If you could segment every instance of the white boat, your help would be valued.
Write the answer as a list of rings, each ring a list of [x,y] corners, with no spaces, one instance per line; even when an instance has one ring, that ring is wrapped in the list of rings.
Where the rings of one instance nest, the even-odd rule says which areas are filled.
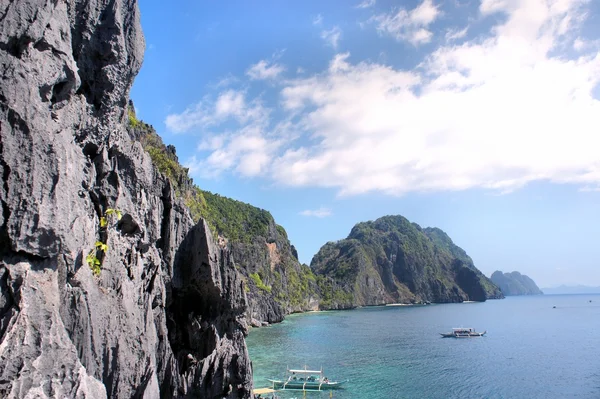
[[[472,328],[453,328],[451,333],[439,333],[445,338],[452,337],[457,338],[461,338],[480,337],[487,333],[485,332],[487,331],[481,332],[477,332]]]
[[[304,369],[288,369],[286,377],[283,379],[268,379],[272,384],[273,389],[294,390],[321,390],[338,389],[342,385],[343,381],[330,381],[324,374],[323,370],[309,370],[306,365]]]

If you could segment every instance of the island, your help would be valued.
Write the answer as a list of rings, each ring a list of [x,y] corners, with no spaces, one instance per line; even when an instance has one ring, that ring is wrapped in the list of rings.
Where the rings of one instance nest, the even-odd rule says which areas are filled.
[[[536,284],[531,278],[516,271],[509,273],[504,273],[500,271],[495,271],[491,276],[491,281],[499,287],[505,296],[530,295],[539,295],[543,294]]]

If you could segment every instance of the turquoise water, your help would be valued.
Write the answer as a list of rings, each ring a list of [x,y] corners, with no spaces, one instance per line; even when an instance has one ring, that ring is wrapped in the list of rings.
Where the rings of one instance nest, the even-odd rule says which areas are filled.
[[[333,398],[524,398],[600,398],[600,295],[548,295],[531,297],[513,297],[481,303],[443,304],[426,306],[374,307],[354,310],[290,315],[283,323],[250,331],[247,341],[254,370],[255,387],[269,386],[267,378],[279,376],[289,367],[322,368],[331,380],[349,380],[344,390],[334,391]],[[486,337],[465,339],[441,338],[439,333],[448,331],[453,327],[472,327],[479,331],[488,330]],[[307,394],[306,398],[329,398],[329,392]],[[302,397],[302,392],[279,393],[282,398]]]

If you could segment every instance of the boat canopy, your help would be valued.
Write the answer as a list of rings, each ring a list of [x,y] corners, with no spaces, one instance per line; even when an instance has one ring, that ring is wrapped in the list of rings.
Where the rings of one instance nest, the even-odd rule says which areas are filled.
[[[289,369],[291,370],[287,370],[291,373],[295,373],[312,374],[321,374],[322,372],[322,370],[314,370],[296,369]]]

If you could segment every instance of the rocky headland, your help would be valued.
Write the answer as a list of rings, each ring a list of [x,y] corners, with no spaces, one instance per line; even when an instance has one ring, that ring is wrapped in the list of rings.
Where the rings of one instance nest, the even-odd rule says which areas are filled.
[[[499,289],[475,267],[470,257],[460,248],[442,231],[436,228],[423,228],[401,216],[386,216],[370,222],[356,224],[346,239],[325,244],[312,260],[311,267],[315,273],[331,277],[349,293],[347,306],[379,305],[393,303],[405,303],[482,301],[503,296]]]
[[[502,291],[504,295],[508,296],[525,295],[539,295],[543,294],[536,284],[531,278],[516,271],[508,273],[503,273],[500,271],[495,271],[490,278]]]

